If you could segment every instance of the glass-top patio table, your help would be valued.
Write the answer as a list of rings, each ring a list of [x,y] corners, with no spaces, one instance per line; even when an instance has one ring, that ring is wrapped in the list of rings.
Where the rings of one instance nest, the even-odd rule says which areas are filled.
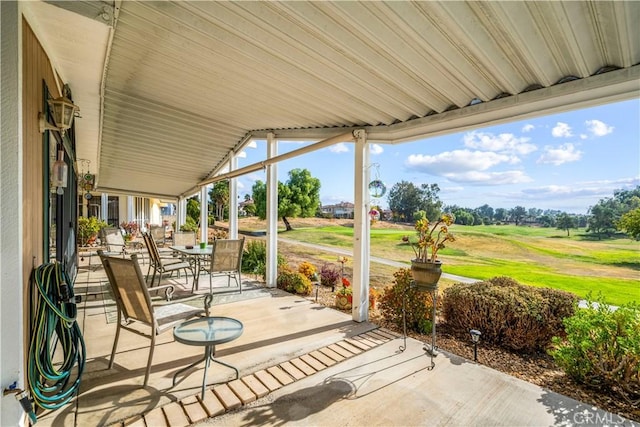
[[[183,372],[204,361],[205,365],[202,387],[202,392],[201,396],[204,400],[207,374],[207,371],[211,361],[228,367],[235,370],[237,380],[239,377],[239,372],[237,368],[224,362],[215,359],[215,345],[225,343],[235,340],[243,334],[243,325],[239,320],[226,317],[204,317],[185,322],[175,327],[173,332],[175,340],[183,344],[195,346],[205,346],[204,357],[186,367],[181,369],[174,374],[173,379],[173,387],[176,383],[176,377]]]
[[[201,265],[202,259],[212,254],[212,246],[208,245],[203,248],[198,245],[190,246],[185,246],[175,245],[169,248],[184,255],[188,257],[194,261],[195,268],[193,289],[198,290],[198,282],[201,270]]]

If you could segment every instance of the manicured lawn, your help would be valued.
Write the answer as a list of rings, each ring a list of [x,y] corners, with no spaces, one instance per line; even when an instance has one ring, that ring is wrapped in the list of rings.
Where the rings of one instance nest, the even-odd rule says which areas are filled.
[[[509,276],[524,284],[566,290],[574,293],[584,299],[590,291],[595,295],[600,292],[610,304],[618,305],[633,301],[640,302],[640,243],[628,239],[594,240],[582,230],[571,230],[571,236],[567,237],[565,231],[549,228],[538,228],[523,226],[462,226],[456,225],[451,228],[458,240],[439,253],[444,263],[443,271],[449,273],[481,280],[496,276]],[[412,227],[396,228],[384,228],[375,224],[371,231],[371,255],[407,263],[412,257],[412,249],[401,241],[403,235],[415,236]],[[341,225],[300,228],[280,235],[291,239],[349,249],[353,244],[353,227]]]

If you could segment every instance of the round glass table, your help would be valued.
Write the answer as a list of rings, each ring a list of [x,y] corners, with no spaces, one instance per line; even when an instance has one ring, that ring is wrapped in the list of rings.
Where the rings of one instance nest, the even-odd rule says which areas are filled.
[[[203,358],[176,372],[173,377],[173,386],[175,386],[177,376],[198,364],[204,361],[205,365],[202,388],[202,397],[204,400],[205,389],[206,385],[207,371],[211,361],[228,367],[236,371],[236,380],[239,376],[239,370],[233,366],[219,360],[215,359],[215,345],[225,343],[235,340],[243,334],[243,325],[239,320],[226,317],[204,317],[196,319],[187,321],[175,327],[173,333],[175,340],[185,345],[200,346],[205,347]]]

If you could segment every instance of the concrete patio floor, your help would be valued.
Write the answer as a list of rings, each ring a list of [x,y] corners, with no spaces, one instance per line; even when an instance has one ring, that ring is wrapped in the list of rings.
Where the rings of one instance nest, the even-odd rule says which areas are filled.
[[[195,424],[234,426],[249,425],[312,425],[316,426],[363,425],[403,426],[426,425],[486,425],[525,426],[566,425],[637,425],[632,422],[451,354],[442,351],[429,371],[430,361],[419,341],[408,338],[406,351],[400,352],[403,338],[367,322],[357,323],[347,314],[280,291],[251,285],[251,280],[244,280],[242,297],[236,292],[222,294],[216,300],[211,314],[237,318],[244,323],[244,334],[235,341],[217,346],[216,357],[239,368],[241,380],[236,382],[233,370],[213,363],[207,374],[208,389],[204,402],[200,397],[203,374],[203,365],[190,370],[172,387],[173,373],[202,357],[202,348],[183,345],[174,341],[170,330],[158,337],[149,384],[142,388],[150,340],[122,331],[113,369],[106,370],[116,328],[113,302],[102,298],[107,285],[102,268],[87,268],[85,263],[99,264],[97,257],[85,261],[76,280],[75,293],[83,296],[78,320],[82,328],[87,348],[87,361],[79,395],[62,409],[39,414],[38,425],[73,426],[129,425],[172,426]],[[184,278],[172,280],[186,288]],[[217,285],[227,287],[225,280]]]

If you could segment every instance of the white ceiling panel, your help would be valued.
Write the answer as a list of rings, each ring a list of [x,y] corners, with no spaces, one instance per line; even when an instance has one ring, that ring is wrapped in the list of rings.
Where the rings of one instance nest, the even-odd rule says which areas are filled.
[[[105,49],[106,67],[104,79],[95,84],[104,86],[100,126],[98,186],[107,190],[174,197],[193,190],[197,184],[221,168],[230,151],[240,149],[250,136],[263,137],[269,129],[282,138],[321,139],[358,127],[364,128],[373,140],[396,143],[468,128],[640,96],[640,29],[640,2],[498,2],[411,2],[407,1],[373,2],[342,1],[252,2],[183,1],[177,2],[124,1],[100,3],[115,6],[111,45]],[[62,1],[54,4],[69,9]]]

